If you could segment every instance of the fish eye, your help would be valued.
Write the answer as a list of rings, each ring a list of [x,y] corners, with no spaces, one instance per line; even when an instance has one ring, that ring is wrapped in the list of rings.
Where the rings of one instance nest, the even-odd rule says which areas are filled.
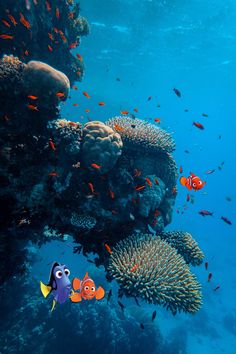
[[[66,268],[64,271],[67,276],[71,275],[70,274],[70,270]]]
[[[198,184],[201,185],[202,183],[202,181],[199,181]]]
[[[85,289],[87,292],[89,290],[89,286],[85,286],[84,290]]]
[[[93,291],[95,291],[95,287],[91,287],[91,291],[95,292]]]
[[[62,271],[58,270],[60,271],[58,271],[55,273],[56,277],[60,279],[61,278],[63,274],[62,275]]]
[[[193,187],[197,186],[196,185],[196,183],[193,183]]]

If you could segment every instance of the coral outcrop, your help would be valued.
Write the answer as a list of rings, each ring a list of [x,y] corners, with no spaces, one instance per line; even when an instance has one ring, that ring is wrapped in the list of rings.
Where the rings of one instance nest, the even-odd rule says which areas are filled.
[[[80,56],[74,56],[70,50],[77,48],[80,44],[82,36],[86,36],[89,32],[89,26],[87,20],[80,15],[80,10],[79,3],[74,4],[72,1],[63,0],[43,1],[29,1],[21,0],[17,1],[5,0],[0,3],[0,11],[3,21],[0,22],[0,33],[10,36],[8,40],[0,38],[0,57],[4,54],[12,54],[18,57],[23,61],[38,60],[45,62],[66,74],[69,78],[71,82],[81,80],[84,70],[83,58]]]
[[[82,146],[83,162],[86,167],[93,169],[92,165],[95,164],[99,166],[98,170],[102,173],[105,173],[109,171],[113,168],[121,154],[123,145],[120,135],[112,129],[103,123],[99,121],[93,121],[85,124],[83,128],[83,144]]]
[[[177,251],[184,259],[186,263],[195,266],[201,265],[203,261],[204,257],[204,255],[200,248],[199,248],[198,244],[188,232],[178,231],[171,231],[167,232],[164,232],[158,235],[160,236],[162,240],[164,240],[177,250]]]
[[[119,242],[113,249],[108,267],[108,271],[110,275],[117,280],[123,293],[129,296],[139,297],[150,303],[162,305],[171,310],[174,315],[178,311],[193,313],[198,311],[201,305],[201,298],[200,285],[197,281],[195,276],[191,274],[189,268],[182,257],[169,244],[158,237],[154,238],[150,235],[133,235]]]

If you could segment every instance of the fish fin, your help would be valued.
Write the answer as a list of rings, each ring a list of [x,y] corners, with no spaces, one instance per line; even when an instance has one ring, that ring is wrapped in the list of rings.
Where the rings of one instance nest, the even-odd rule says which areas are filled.
[[[54,310],[57,302],[54,298],[53,300],[53,304],[52,305],[51,312]]]
[[[181,185],[186,186],[187,178],[183,176],[180,178],[180,181]]]
[[[98,300],[102,299],[102,297],[103,299],[105,295],[105,291],[101,286],[96,290],[95,294],[95,298]]]
[[[52,287],[44,284],[44,283],[40,281],[40,288],[42,293],[45,298],[49,295],[52,289]]]
[[[187,183],[185,184],[187,185],[185,185],[188,190],[192,190],[192,186]]]
[[[81,282],[79,278],[74,278],[72,282],[73,289],[75,290],[79,290],[80,288]]]
[[[89,278],[88,272],[87,271],[83,279],[84,280]]]
[[[195,177],[197,176],[194,174],[195,173],[190,172],[190,176]]]
[[[82,301],[82,297],[80,293],[76,292],[75,291],[71,297],[70,295],[70,300],[75,303],[80,302]]]

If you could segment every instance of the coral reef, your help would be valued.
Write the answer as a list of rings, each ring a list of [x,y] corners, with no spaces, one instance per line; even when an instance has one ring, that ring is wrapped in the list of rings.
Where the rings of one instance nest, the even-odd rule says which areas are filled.
[[[0,3],[0,12],[3,19],[0,24],[0,33],[10,36],[9,39],[0,39],[1,43],[0,48],[0,57],[4,54],[12,54],[18,57],[24,61],[35,60],[39,60],[47,63],[64,72],[69,78],[71,82],[81,80],[84,69],[83,58],[73,56],[71,50],[79,46],[82,36],[89,34],[89,27],[85,18],[80,15],[79,4],[64,0],[44,1],[30,1],[20,0],[16,2],[7,0]]]
[[[130,354],[135,353],[140,354],[147,350],[151,354],[155,354],[157,349],[162,354],[163,340],[157,324],[152,324],[149,316],[149,322],[144,331],[140,329],[139,318],[144,316],[142,311],[141,315],[137,313],[124,315],[116,303],[112,298],[107,306],[107,300],[92,302],[86,301],[79,304],[75,304],[68,302],[60,306],[51,315],[49,303],[39,294],[38,286],[35,282],[34,278],[28,275],[27,278],[19,277],[7,284],[1,289],[4,295],[1,302],[0,342],[1,352],[10,354],[43,353],[49,352],[52,354],[57,354],[63,352],[70,354],[78,353],[78,347],[92,354],[101,353],[108,354],[116,352]]]
[[[135,120],[127,116],[118,117],[114,117],[108,120],[106,124],[111,127],[116,131],[118,131],[121,136],[125,146],[129,149],[134,149],[135,151],[138,149],[142,151],[147,150],[151,153],[157,153],[161,151],[172,153],[175,147],[174,142],[170,134],[159,128],[142,120],[136,118]]]
[[[153,239],[151,235],[133,235],[119,242],[113,249],[108,267],[108,271],[111,277],[115,278],[120,285],[122,292],[128,296],[140,297],[150,303],[162,305],[171,310],[174,315],[178,311],[193,313],[199,310],[201,303],[201,298],[200,285],[181,256],[176,253],[178,252],[166,242],[162,240],[158,237]]]
[[[93,121],[85,124],[83,128],[83,141],[82,152],[83,162],[86,167],[93,169],[92,164],[98,164],[100,173],[106,173],[113,168],[121,154],[123,145],[120,135],[112,129],[103,123],[99,121]]]
[[[159,235],[162,239],[169,243],[172,247],[174,247],[177,251],[184,259],[187,264],[192,264],[193,266],[197,266],[202,264],[204,257],[204,255],[197,243],[189,233],[181,231],[172,231],[168,232],[164,232],[160,234]]]
[[[94,217],[86,215],[79,215],[75,213],[73,213],[71,217],[71,224],[74,226],[79,229],[83,229],[88,230],[93,229],[96,224],[96,220]]]

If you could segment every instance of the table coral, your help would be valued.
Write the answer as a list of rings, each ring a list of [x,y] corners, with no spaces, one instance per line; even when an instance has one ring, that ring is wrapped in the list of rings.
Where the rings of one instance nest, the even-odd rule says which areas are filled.
[[[150,303],[162,305],[171,310],[174,315],[178,311],[194,313],[200,309],[201,305],[201,298],[200,285],[181,256],[169,244],[158,237],[154,238],[150,235],[145,234],[141,235],[133,235],[121,241],[113,248],[108,267],[108,271],[111,277],[117,280],[123,293],[129,296],[139,297]]]

